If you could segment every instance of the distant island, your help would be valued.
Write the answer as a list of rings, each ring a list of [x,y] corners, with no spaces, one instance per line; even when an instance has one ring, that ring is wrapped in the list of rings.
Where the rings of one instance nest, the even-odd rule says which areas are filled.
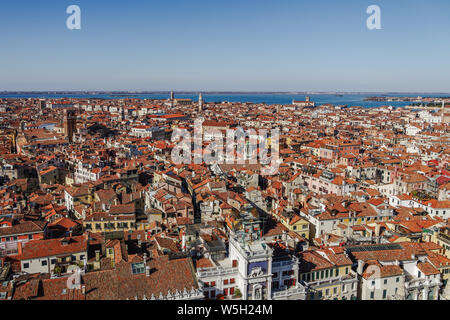
[[[419,104],[424,104],[422,103],[431,104],[438,104],[443,102],[441,101],[446,101],[446,102],[450,100],[450,97],[419,97],[421,96],[415,97],[403,97],[381,96],[371,96],[366,98],[365,97],[364,101],[386,102],[411,102]]]

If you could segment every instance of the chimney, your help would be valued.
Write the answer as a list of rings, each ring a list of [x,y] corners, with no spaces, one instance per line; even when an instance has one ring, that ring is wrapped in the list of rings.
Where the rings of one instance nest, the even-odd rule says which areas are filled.
[[[95,259],[98,263],[100,260],[100,250],[96,250],[95,253]]]
[[[360,260],[358,260],[357,273],[360,275],[362,275],[363,271],[364,263],[364,261]]]
[[[186,250],[186,235],[184,231],[183,230],[182,241],[182,249],[184,253]]]
[[[23,246],[22,242],[18,241],[20,242],[17,242],[17,245],[18,255],[22,255],[22,251],[23,247],[21,246]]]
[[[375,227],[375,236],[378,236],[376,237],[380,236],[380,224],[377,223]]]

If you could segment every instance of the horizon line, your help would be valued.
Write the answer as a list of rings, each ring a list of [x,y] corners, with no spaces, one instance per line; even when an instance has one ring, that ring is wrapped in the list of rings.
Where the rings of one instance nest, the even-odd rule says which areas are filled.
[[[344,91],[325,90],[291,91],[272,91],[264,90],[260,91],[256,90],[241,91],[237,90],[227,90],[223,91],[217,90],[151,90],[145,90],[5,90],[0,92],[0,94],[23,93],[77,93],[115,93],[138,94],[155,94],[168,93],[191,94],[196,94],[200,93],[205,94],[233,94],[237,93],[242,94],[312,94],[310,95],[319,94],[326,94],[330,93],[343,94],[450,94],[450,92],[430,91]]]

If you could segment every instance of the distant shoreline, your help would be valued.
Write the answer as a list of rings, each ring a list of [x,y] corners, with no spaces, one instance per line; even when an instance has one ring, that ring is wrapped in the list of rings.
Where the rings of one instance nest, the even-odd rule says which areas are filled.
[[[294,91],[290,92],[288,91],[284,92],[278,91],[172,91],[176,94],[197,94],[201,92],[204,94],[227,94],[248,95],[252,94],[265,95],[271,95],[275,94],[282,95],[314,95],[335,94],[358,95],[400,95],[404,94],[413,95],[448,95],[449,97],[450,93],[446,92],[360,92],[356,91],[352,92],[344,91]],[[154,94],[170,94],[171,91],[55,91],[49,90],[51,91],[0,91],[0,95],[29,94],[54,94],[58,95],[65,94],[87,94],[92,95],[97,94],[120,95],[124,95],[126,96],[131,95]]]

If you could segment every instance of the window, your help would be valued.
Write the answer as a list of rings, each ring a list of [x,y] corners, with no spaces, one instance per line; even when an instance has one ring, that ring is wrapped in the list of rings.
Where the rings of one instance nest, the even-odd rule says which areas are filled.
[[[346,267],[345,272],[347,275],[349,272],[348,268],[349,269],[350,268]]]
[[[387,296],[387,290],[385,290],[387,289],[383,290],[383,298],[384,300]]]
[[[216,282],[214,280],[212,283],[211,281],[211,286],[214,287],[216,286]]]
[[[234,295],[234,287],[232,288],[230,288],[230,295]]]
[[[336,278],[339,274],[339,269],[336,269],[335,272],[335,273]]]
[[[234,284],[235,283],[235,279],[233,278],[230,279],[230,284]]]
[[[385,286],[386,285],[388,280],[386,278],[384,281]]]
[[[42,262],[41,260],[41,265],[43,266],[47,266],[47,260],[43,260]]]
[[[337,287],[334,287],[333,292],[333,294],[336,294],[337,292]]]
[[[228,285],[228,281],[229,283],[228,279],[225,279],[223,282],[224,285]]]
[[[228,289],[224,289],[224,296],[228,296]]]
[[[56,259],[51,259],[51,263],[52,265],[56,264]]]
[[[29,234],[31,235],[28,235],[28,240],[32,240],[33,239],[33,235]]]
[[[141,274],[145,273],[145,264],[143,263],[136,263],[132,264],[132,273],[135,274]]]
[[[373,290],[370,294],[370,298],[373,299],[374,299],[374,292]]]
[[[400,278],[398,276],[396,279],[397,284],[400,280]]]
[[[24,263],[23,267],[24,265],[24,269],[28,269],[29,267],[29,263]]]

